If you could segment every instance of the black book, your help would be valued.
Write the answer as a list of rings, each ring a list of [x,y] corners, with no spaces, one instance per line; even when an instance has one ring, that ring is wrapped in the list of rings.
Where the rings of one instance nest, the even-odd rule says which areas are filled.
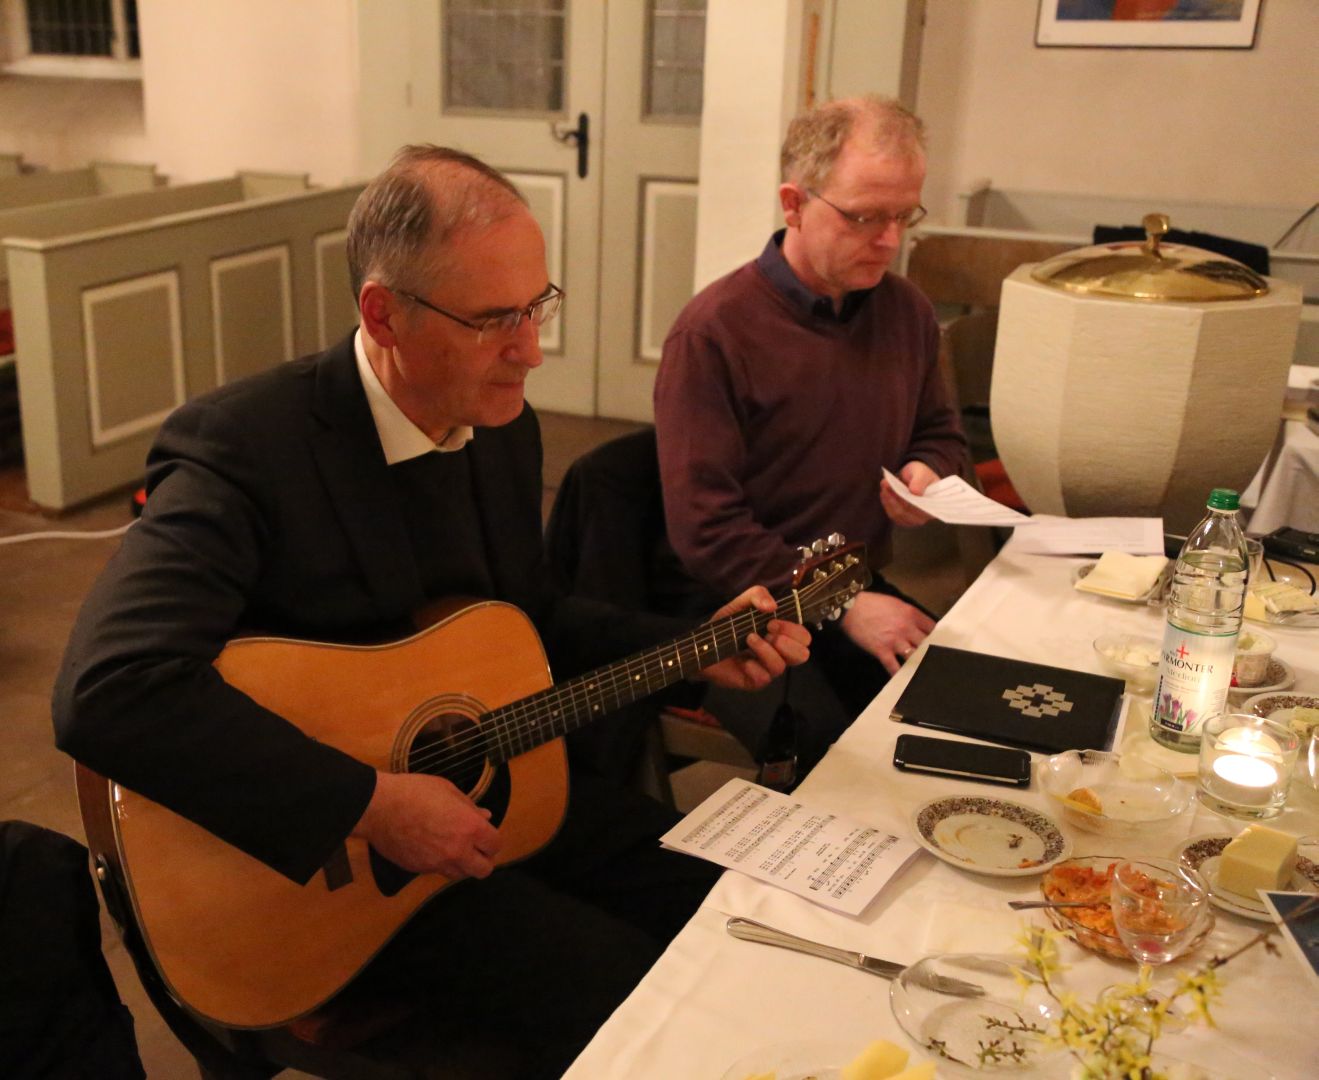
[[[1058,752],[1070,749],[1111,749],[1125,685],[1121,679],[931,644],[890,715],[895,720],[1037,751]]]

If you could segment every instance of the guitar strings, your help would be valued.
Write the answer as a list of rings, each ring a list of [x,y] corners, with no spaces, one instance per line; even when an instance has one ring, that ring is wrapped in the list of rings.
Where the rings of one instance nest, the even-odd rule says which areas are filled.
[[[732,656],[745,634],[755,630],[757,619],[791,618],[799,614],[798,602],[813,608],[818,594],[832,584],[828,579],[809,583],[779,601],[773,615],[752,608],[728,617],[720,623],[705,624],[690,634],[485,713],[487,723],[473,722],[472,730],[433,749],[420,752],[408,762],[409,771],[433,772],[462,769],[485,759],[491,749],[503,752],[505,761],[581,726],[582,719],[638,700],[678,680],[670,677],[675,656],[680,677],[685,677],[689,662],[696,662],[698,671],[704,668],[698,646],[704,638],[713,637],[717,656],[722,657],[721,636],[732,632]],[[544,722],[565,724],[563,731],[544,738]],[[528,745],[515,748],[513,735],[529,736]],[[658,680],[647,669],[659,664]]]
[[[637,665],[646,679],[646,693],[629,695],[634,702],[678,679],[665,679],[665,661],[674,656],[678,672],[685,672],[691,662],[699,663],[698,641],[713,634],[717,653],[720,640],[726,640],[731,647],[727,655],[740,651],[736,643],[755,627],[757,614],[766,620],[781,616],[782,604],[773,615],[761,612],[732,615],[719,624],[708,624],[684,639],[677,639],[485,713],[486,723],[474,722],[471,732],[453,739],[435,749],[418,753],[410,762],[409,770],[428,772],[441,761],[447,767],[460,768],[484,759],[488,749],[506,750],[505,760],[551,740],[543,737],[543,723],[565,722],[565,730],[550,737],[556,738],[580,725],[580,717],[602,711],[599,703],[612,696],[617,703],[608,710],[626,702],[623,687],[632,692],[635,684],[631,677]],[[515,740],[528,745],[516,748],[513,736],[531,734],[538,738]],[[660,665],[659,682],[645,670]],[[496,736],[493,747],[488,735]]]
[[[614,672],[624,669],[630,674],[635,663],[640,663],[643,673],[649,657],[659,660],[669,655],[675,645],[678,650],[680,671],[685,669],[687,660],[681,659],[683,648],[694,648],[699,637],[732,629],[736,632],[731,643],[735,652],[743,630],[754,630],[757,618],[783,617],[785,607],[789,616],[800,614],[807,621],[791,594],[779,601],[774,616],[752,609],[727,617],[723,624],[706,624],[684,639],[677,639],[614,664],[483,714],[493,719],[484,724],[475,723],[471,732],[432,750],[419,753],[412,762],[413,771],[431,771],[431,767],[443,760],[446,766],[464,766],[484,759],[490,746],[486,733],[529,732],[528,719],[534,714],[544,714],[546,705],[552,702],[559,707],[551,710],[549,718],[552,724],[566,703],[569,708],[568,726],[550,739],[583,724],[581,705],[592,706],[592,692],[604,701],[607,692],[615,696],[615,706],[606,705],[607,710],[638,699],[676,680],[672,679],[650,686],[642,696],[632,693],[634,680],[618,677]],[[510,739],[500,743],[499,749],[508,748],[503,761],[551,740],[544,737],[537,720],[534,740],[517,750]],[[797,591],[796,600],[805,600],[806,607],[813,607],[817,595],[832,583],[828,579],[809,583]],[[625,685],[629,691],[627,699],[618,691]],[[688,658],[697,661],[700,671],[699,656],[694,653]],[[735,624],[748,621],[750,626],[741,628]],[[593,679],[600,684],[599,688],[590,684]]]

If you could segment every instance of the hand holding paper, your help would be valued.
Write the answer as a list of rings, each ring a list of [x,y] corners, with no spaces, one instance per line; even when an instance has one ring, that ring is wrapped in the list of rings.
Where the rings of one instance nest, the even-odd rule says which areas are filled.
[[[1031,523],[1030,518],[987,498],[957,476],[945,477],[927,487],[922,495],[913,495],[903,481],[885,468],[882,473],[891,488],[901,499],[936,519],[952,524],[1017,526]]]

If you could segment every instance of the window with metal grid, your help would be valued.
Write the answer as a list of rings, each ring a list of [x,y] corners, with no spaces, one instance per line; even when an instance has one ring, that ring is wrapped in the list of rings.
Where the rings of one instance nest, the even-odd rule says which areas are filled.
[[[645,115],[649,117],[689,118],[700,120],[703,103],[703,70],[706,12],[706,0],[649,0],[649,24]]]
[[[446,109],[557,113],[563,110],[565,75],[565,0],[445,0],[443,37],[444,55],[444,105]]]
[[[29,43],[32,54],[39,55],[112,57],[122,59],[138,59],[140,54],[136,0],[25,0]]]

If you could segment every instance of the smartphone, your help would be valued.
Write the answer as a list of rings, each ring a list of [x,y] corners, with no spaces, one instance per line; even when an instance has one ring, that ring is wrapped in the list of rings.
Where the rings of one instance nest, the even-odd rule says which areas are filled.
[[[1031,778],[1031,757],[1027,751],[909,734],[898,735],[894,756],[894,765],[901,770],[938,774],[962,779],[1024,787],[1029,786]]]

